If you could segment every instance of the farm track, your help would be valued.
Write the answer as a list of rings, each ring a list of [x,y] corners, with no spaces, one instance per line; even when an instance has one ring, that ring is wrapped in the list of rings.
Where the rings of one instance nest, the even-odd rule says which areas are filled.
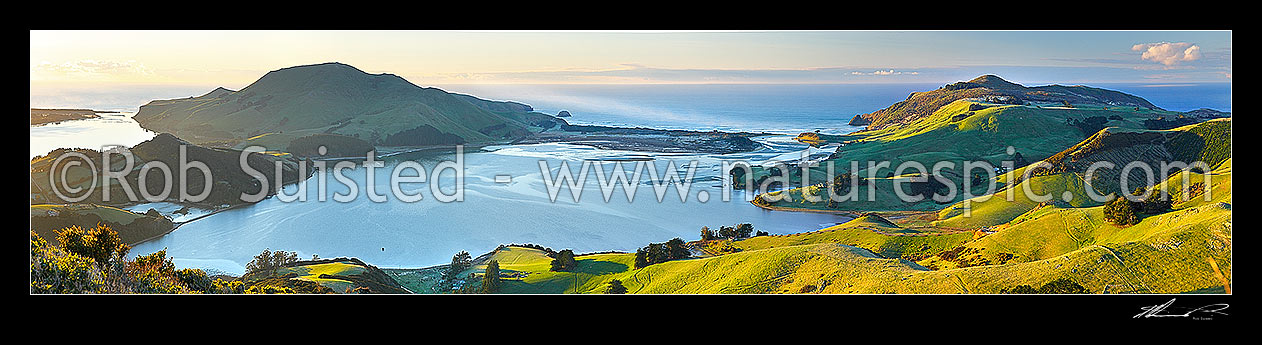
[[[1113,249],[1102,245],[1097,244],[1093,245],[1105,249],[1117,262],[1117,266],[1121,268],[1114,270],[1119,271],[1119,275],[1123,276],[1127,281],[1125,282],[1127,286],[1132,292],[1139,293],[1145,293],[1150,291],[1130,268],[1123,261],[1116,253]]]

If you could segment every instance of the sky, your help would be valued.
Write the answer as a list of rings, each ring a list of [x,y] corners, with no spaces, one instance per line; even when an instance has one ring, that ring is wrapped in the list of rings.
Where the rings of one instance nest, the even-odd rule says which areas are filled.
[[[992,73],[1022,84],[1150,83],[1155,85],[1231,81],[1231,31],[1110,31],[1100,32],[1078,31],[750,31],[726,32],[604,31],[31,31],[30,69],[32,96],[67,90],[92,90],[104,88],[190,90],[218,87],[241,89],[267,72],[286,67],[327,62],[343,62],[370,73],[393,73],[421,86],[468,84],[524,84],[871,83],[947,83]]]

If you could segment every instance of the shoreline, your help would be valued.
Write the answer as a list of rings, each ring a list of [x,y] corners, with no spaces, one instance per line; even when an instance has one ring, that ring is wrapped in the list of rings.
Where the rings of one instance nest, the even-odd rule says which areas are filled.
[[[233,205],[226,208],[220,208],[205,214],[186,221],[178,222],[173,222],[172,228],[160,234],[155,235],[137,242],[131,246],[143,244],[163,237],[175,231],[183,225],[226,211],[247,206],[254,204],[236,204],[238,205]]]
[[[37,127],[47,125],[53,125],[72,121],[92,119],[97,119],[101,118],[101,114],[116,114],[121,112],[115,111],[101,111],[89,109],[49,108],[30,108],[30,127]]]

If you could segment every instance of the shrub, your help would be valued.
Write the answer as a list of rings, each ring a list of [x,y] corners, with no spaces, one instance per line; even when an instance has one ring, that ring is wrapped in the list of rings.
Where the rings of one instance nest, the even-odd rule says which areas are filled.
[[[30,274],[31,293],[55,293],[59,294],[72,293],[100,293],[105,292],[105,280],[102,272],[92,259],[50,245],[35,233],[31,231]]]
[[[238,280],[228,281],[217,279],[212,284],[209,293],[222,294],[244,294],[245,290],[244,283]]]
[[[249,288],[245,290],[245,294],[294,294],[295,292],[290,288],[286,287],[270,286],[260,286],[256,285]]]
[[[1086,288],[1068,278],[1059,278],[1048,283],[1036,289],[1029,285],[1019,285],[1010,289],[1005,288],[1000,291],[1001,294],[1084,294],[1088,292]]]
[[[175,276],[180,282],[191,290],[205,293],[209,293],[213,292],[213,284],[212,282],[205,272],[199,269],[181,269],[174,272]]]
[[[148,255],[137,257],[135,261],[126,264],[127,275],[132,281],[132,291],[139,293],[186,293],[191,291],[176,276],[173,262],[167,257],[165,249]]]
[[[617,279],[612,279],[606,287],[604,291],[605,294],[626,294],[628,291],[623,285],[621,281]]]
[[[1037,289],[1035,289],[1029,285],[1019,285],[1011,289],[1003,289],[999,292],[1002,294],[1035,294],[1039,293]]]
[[[1082,294],[1087,293],[1087,290],[1079,284],[1067,278],[1061,278],[1052,281],[1039,288],[1038,292],[1044,294]]]
[[[112,259],[120,259],[126,256],[131,248],[122,242],[116,231],[106,225],[99,224],[89,229],[84,229],[76,225],[65,228],[57,232],[57,239],[63,249],[69,252],[94,260],[97,265],[103,267]]]
[[[175,266],[164,250],[139,257],[132,261],[125,260],[126,251],[130,248],[114,241],[117,235],[107,227],[98,227],[86,230],[76,227],[66,228],[59,232],[58,238],[79,252],[100,257],[102,261],[62,248],[50,245],[36,234],[31,232],[31,293],[174,293],[211,292],[216,290],[216,284],[212,283],[203,271],[195,269],[175,270]]]

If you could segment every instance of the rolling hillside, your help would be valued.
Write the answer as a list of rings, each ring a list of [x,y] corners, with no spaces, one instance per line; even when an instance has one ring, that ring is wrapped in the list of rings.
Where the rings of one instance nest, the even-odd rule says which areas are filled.
[[[934,113],[938,108],[962,99],[979,99],[1008,104],[1030,104],[1034,103],[1061,104],[1125,107],[1135,107],[1153,110],[1162,110],[1142,98],[1115,91],[1084,86],[1070,86],[1052,85],[1028,87],[1009,82],[995,75],[984,75],[969,81],[949,84],[935,90],[911,93],[906,100],[898,102],[886,108],[871,113],[858,115],[851,120],[850,125],[866,126],[870,129],[877,129],[909,123]]]
[[[1148,152],[1141,160],[1148,162],[1195,158],[1204,153],[1209,160],[1220,161],[1230,154],[1220,149],[1230,143],[1229,122],[1224,138],[1220,124],[1195,130],[1205,133],[1185,135],[1181,129],[1202,127],[1190,125],[1163,132],[1146,129],[1149,121],[1158,118],[1182,116],[1186,114],[1144,108],[1105,106],[1077,106],[1073,107],[1005,104],[984,102],[979,99],[959,99],[939,108],[931,114],[905,124],[851,134],[838,139],[843,143],[829,158],[810,169],[810,187],[801,188],[801,172],[795,168],[790,171],[791,189],[767,194],[770,208],[848,211],[871,211],[936,210],[965,199],[961,191],[955,199],[942,202],[926,199],[918,202],[902,202],[894,192],[893,185],[896,180],[906,181],[920,173],[913,168],[895,177],[895,168],[905,162],[919,162],[928,170],[940,162],[953,162],[955,167],[943,169],[934,174],[952,181],[957,192],[963,190],[965,180],[988,171],[975,168],[966,178],[963,162],[987,162],[998,168],[1007,160],[1018,170],[1026,163],[1047,159],[1058,162],[1058,169],[1063,171],[1062,151],[1094,142],[1112,143],[1117,140],[1140,140],[1134,132],[1157,137],[1163,150]],[[802,194],[826,196],[824,186],[830,179],[828,164],[833,164],[833,174],[856,173],[875,188],[875,198],[867,199],[867,185],[861,185],[859,200],[835,203],[832,207],[825,201],[811,202]],[[754,167],[755,187],[782,173],[765,167]],[[974,183],[973,195],[987,195],[984,183]],[[1068,184],[1063,189],[1082,189],[1072,181],[1052,182]],[[871,170],[870,163],[889,162],[888,166]],[[1219,138],[1215,143],[1201,140],[1207,135]],[[1203,152],[1206,145],[1218,147],[1218,151]],[[787,193],[791,199],[777,201],[781,193]],[[1145,150],[1143,146],[1131,145],[1133,150]],[[1088,140],[1103,131],[1099,139]],[[857,169],[852,169],[851,162],[858,162]],[[999,189],[1008,181],[1000,179]]]
[[[1035,193],[1055,196],[1051,202],[1036,202],[1017,190],[1013,202],[1003,196],[1017,184],[1006,175],[995,177],[1000,186],[988,200],[976,199],[945,205],[933,203],[860,202],[856,209],[882,207],[846,223],[806,233],[716,241],[734,250],[633,268],[634,254],[601,254],[579,257],[577,272],[548,272],[550,259],[544,251],[507,246],[483,257],[499,260],[505,281],[503,293],[602,293],[609,282],[618,279],[629,293],[999,293],[1023,285],[1042,286],[1059,281],[1078,293],[1229,293],[1232,279],[1231,119],[1215,119],[1166,130],[1144,129],[1144,119],[1162,115],[1164,111],[1085,107],[1063,108],[982,103],[961,99],[907,126],[886,128],[861,136],[849,136],[835,159],[888,159],[897,161],[978,157],[991,161],[1006,155],[1001,146],[969,146],[970,140],[1011,145],[1035,160],[1045,161],[1027,182]],[[1104,206],[1087,198],[1088,187],[1104,194],[1119,192],[1118,184],[1106,181],[1121,174],[1100,174],[1089,183],[1082,178],[1090,162],[1108,161],[1120,168],[1130,161],[1152,163],[1200,160],[1212,168],[1182,174],[1158,175],[1152,182],[1130,179],[1149,190],[1162,189],[1175,198],[1169,210],[1141,215],[1138,225],[1120,226],[1104,220]],[[887,189],[902,175],[868,180],[877,185],[878,197],[894,197]],[[794,201],[772,205],[829,209],[825,204]],[[1106,119],[1100,129],[1082,125],[1094,117]],[[1012,171],[1017,177],[1036,165],[1030,165]],[[801,195],[802,188],[778,192]],[[704,242],[693,242],[693,247],[707,247]],[[469,271],[477,274],[482,266],[476,266]]]
[[[1027,182],[1031,191],[1039,195],[1053,196],[1049,203],[1063,207],[1088,207],[1102,204],[1091,199],[1086,188],[1092,188],[1099,196],[1121,192],[1121,172],[1125,165],[1133,161],[1146,163],[1154,169],[1160,169],[1161,163],[1177,161],[1187,163],[1201,161],[1211,168],[1229,167],[1231,151],[1231,119],[1217,119],[1169,130],[1131,130],[1116,128],[1105,128],[1090,138],[1045,160],[1051,168],[1037,167]],[[1021,189],[1021,184],[1012,184],[1008,175],[1001,175],[996,179],[1005,186],[995,193],[1002,196],[1012,190],[1013,200],[1009,201],[1006,197],[996,197],[983,201],[984,196],[952,205],[939,212],[940,221],[935,224],[946,226],[963,227],[991,226],[1006,223],[1040,206],[1041,202],[1032,200]],[[1129,189],[1146,186],[1149,182],[1141,170],[1135,169],[1127,176]],[[1087,168],[1094,162],[1109,162],[1115,166],[1111,169],[1100,169],[1095,171],[1091,181],[1085,181]],[[1033,166],[1014,170],[1012,179],[1020,179]],[[1156,171],[1152,184],[1167,179]],[[964,216],[966,206],[971,211],[968,217]],[[1073,199],[1067,202],[1063,199],[1067,194]]]

